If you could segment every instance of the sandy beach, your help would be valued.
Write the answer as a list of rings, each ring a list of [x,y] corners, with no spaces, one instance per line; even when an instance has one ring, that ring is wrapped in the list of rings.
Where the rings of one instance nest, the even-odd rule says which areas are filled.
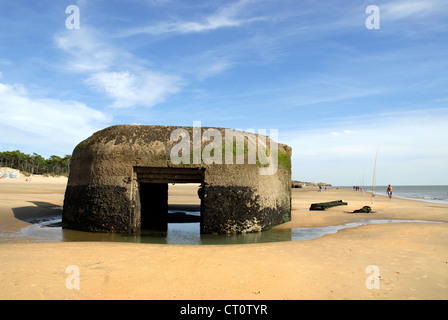
[[[448,223],[393,223],[370,225],[344,229],[313,240],[233,245],[167,245],[108,242],[41,242],[13,240],[5,236],[10,231],[18,230],[30,224],[30,219],[47,215],[49,208],[62,205],[67,178],[52,178],[34,177],[30,180],[0,180],[0,240],[0,299],[238,299],[431,299],[448,299]],[[371,194],[342,189],[332,189],[321,191],[305,189],[292,189],[293,201],[292,221],[275,228],[281,229],[337,225],[364,219],[398,219],[448,222],[448,205],[393,198],[390,202],[385,196],[375,196],[372,214],[351,214],[352,211],[371,204]],[[182,186],[171,193],[170,200],[180,204],[195,204],[198,200],[192,196],[196,189]],[[346,201],[349,205],[336,207],[323,211],[307,211],[311,203],[340,200]],[[70,274],[66,272],[68,266],[78,266],[80,290],[67,288],[66,282]],[[369,287],[371,272],[366,273],[367,266],[376,266],[379,288]]]

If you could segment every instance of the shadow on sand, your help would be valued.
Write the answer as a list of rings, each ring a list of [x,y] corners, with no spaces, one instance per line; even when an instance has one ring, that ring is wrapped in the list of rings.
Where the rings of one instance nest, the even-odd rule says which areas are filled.
[[[54,220],[58,218],[62,218],[62,207],[52,203],[39,201],[27,201],[33,204],[33,206],[20,207],[12,208],[13,213],[15,218],[24,222],[35,224],[39,224],[43,222],[43,221]],[[61,223],[57,223],[53,225],[47,225],[47,227],[60,227]]]

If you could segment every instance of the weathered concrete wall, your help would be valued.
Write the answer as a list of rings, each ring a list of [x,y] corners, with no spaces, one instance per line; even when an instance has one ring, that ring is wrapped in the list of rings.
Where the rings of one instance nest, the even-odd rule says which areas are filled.
[[[243,151],[245,159],[244,164],[224,164],[225,150],[222,149],[223,164],[205,163],[203,159],[199,163],[173,164],[171,154],[172,147],[178,146],[178,140],[170,141],[171,133],[176,129],[181,129],[189,133],[191,139],[198,130],[191,127],[131,126],[111,126],[96,133],[78,145],[73,152],[69,179],[64,202],[63,223],[65,227],[96,232],[134,233],[140,231],[141,223],[141,208],[139,190],[139,183],[135,169],[139,167],[154,167],[169,168],[196,167],[204,169],[203,184],[201,233],[234,233],[259,231],[290,220],[291,214],[291,150],[287,145],[278,144],[278,168],[274,174],[261,175],[260,171],[267,167],[258,162],[249,164],[249,148],[245,147]],[[222,134],[222,145],[228,147],[225,143],[226,129],[215,128]],[[206,139],[200,142],[202,151],[211,142]],[[191,158],[193,159],[193,142],[190,142]],[[200,128],[200,133],[204,134],[208,128]],[[238,155],[239,150],[233,150],[234,156]],[[264,137],[270,147],[270,138]],[[249,144],[255,141],[249,139]]]

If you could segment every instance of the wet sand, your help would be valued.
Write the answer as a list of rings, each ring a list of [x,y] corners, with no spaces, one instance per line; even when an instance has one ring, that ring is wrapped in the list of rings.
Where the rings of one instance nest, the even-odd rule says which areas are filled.
[[[305,241],[213,246],[94,242],[67,242],[45,243],[10,241],[5,236],[0,241],[0,299],[238,299],[448,299],[448,223],[396,223],[363,226],[347,229],[312,240]],[[349,214],[354,210],[371,204],[371,194],[349,190],[328,190],[318,193],[316,189],[293,189],[293,210],[292,221],[277,227],[284,228],[336,225],[363,219],[399,219],[448,221],[448,205],[430,203],[375,196],[372,214]],[[19,181],[0,181],[0,235],[29,225],[29,219],[48,214],[48,207],[62,205],[66,179],[33,178],[31,182]],[[170,194],[170,203],[197,205],[198,200],[193,196],[196,188],[182,185]],[[323,211],[307,211],[311,203],[338,200],[348,201],[348,206],[339,206]],[[66,280],[71,274],[65,272],[70,265],[78,266],[80,274],[79,290],[66,288]],[[376,266],[378,271],[379,289],[368,288],[366,281],[371,274],[365,271],[370,264]]]

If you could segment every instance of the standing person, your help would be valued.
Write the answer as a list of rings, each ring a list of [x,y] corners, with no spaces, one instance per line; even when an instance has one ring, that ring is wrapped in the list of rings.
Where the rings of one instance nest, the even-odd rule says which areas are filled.
[[[387,190],[387,192],[389,200],[391,200],[392,196],[393,189],[389,183]]]

